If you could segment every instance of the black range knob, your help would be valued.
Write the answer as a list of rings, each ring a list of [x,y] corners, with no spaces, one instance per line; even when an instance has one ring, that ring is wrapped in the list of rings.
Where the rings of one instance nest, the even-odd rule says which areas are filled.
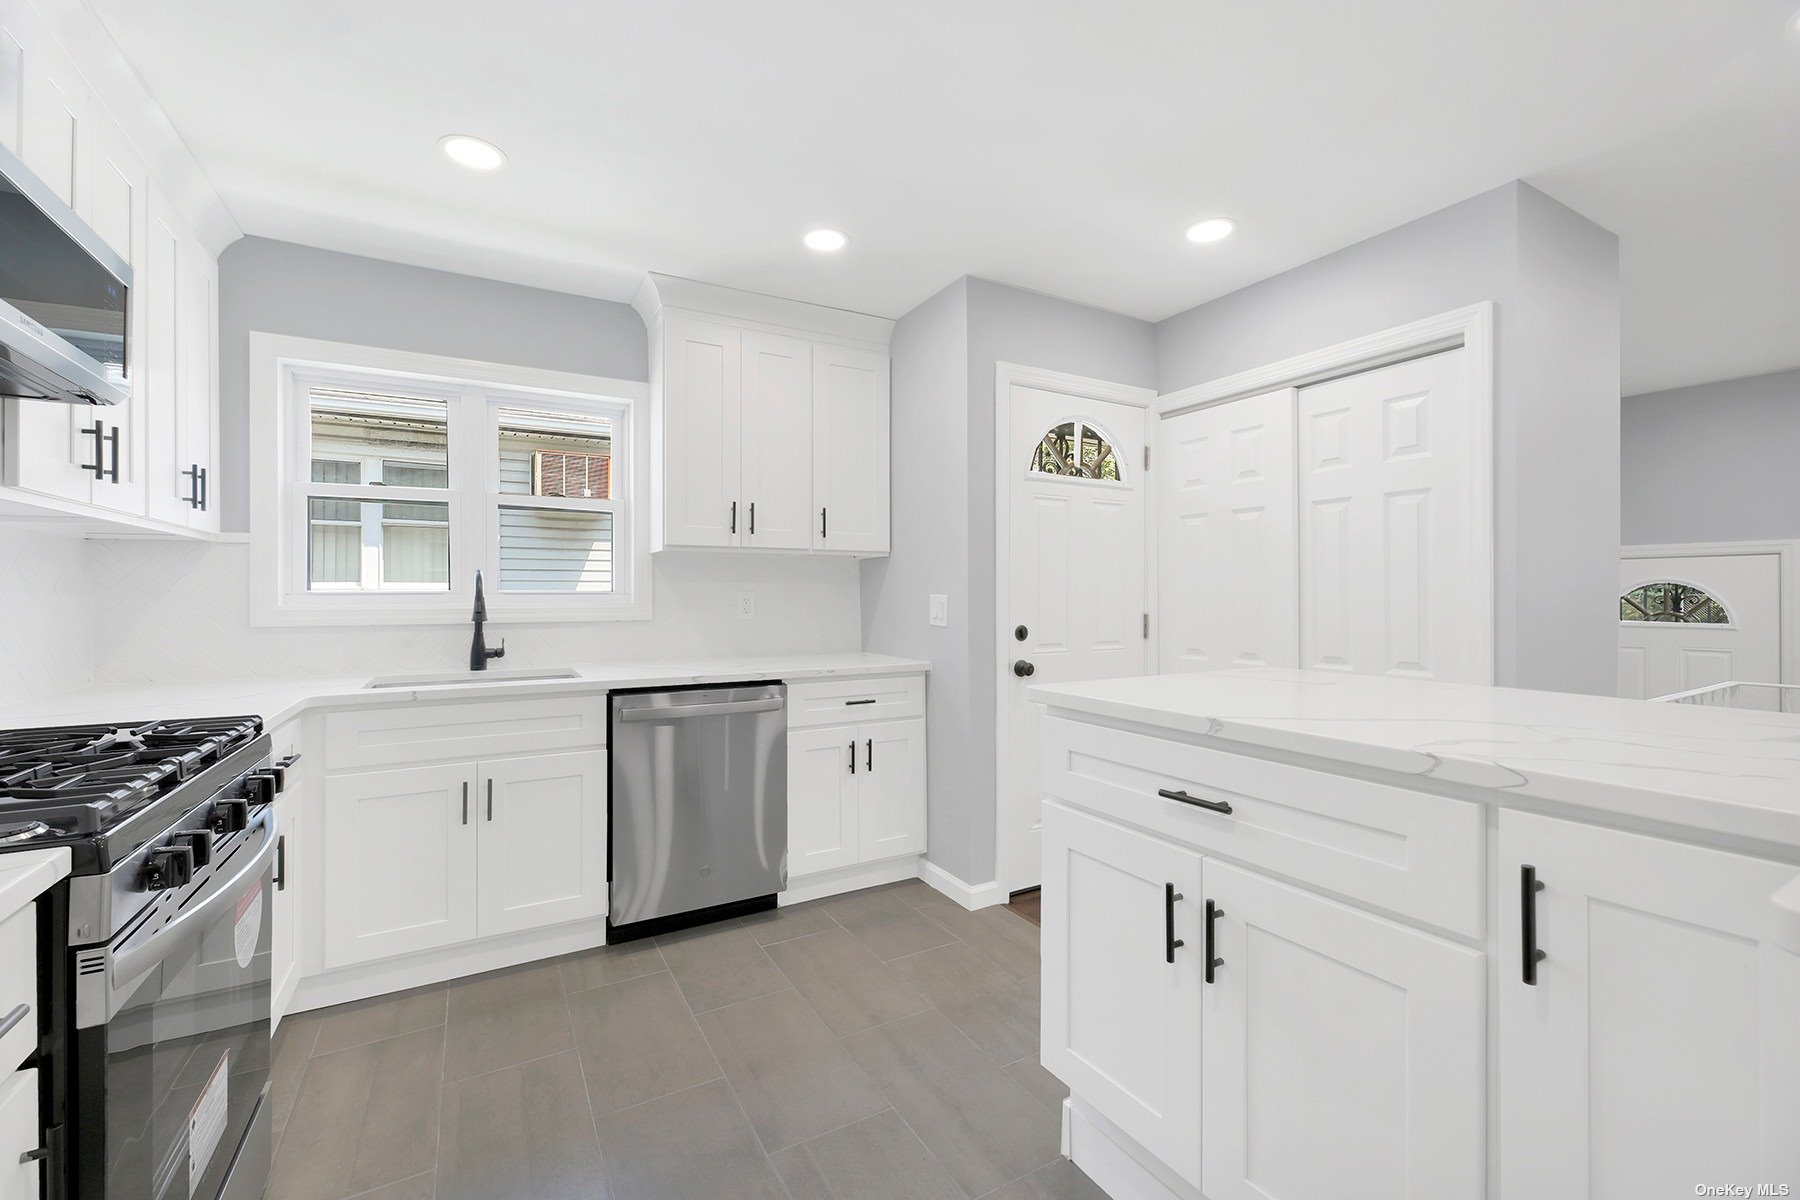
[[[214,836],[222,836],[245,829],[249,819],[249,802],[245,800],[232,800],[222,799],[215,802],[208,819],[208,826]]]
[[[152,850],[146,858],[143,874],[143,880],[146,890],[157,891],[179,887],[191,882],[193,875],[193,865],[190,849],[184,845],[170,845]]]
[[[177,833],[172,840],[174,845],[184,846],[188,849],[193,867],[197,869],[209,865],[212,859],[213,834],[207,830],[196,830]]]
[[[251,804],[264,804],[272,802],[280,790],[281,779],[274,772],[265,770],[252,773],[244,777],[241,786],[241,795]]]

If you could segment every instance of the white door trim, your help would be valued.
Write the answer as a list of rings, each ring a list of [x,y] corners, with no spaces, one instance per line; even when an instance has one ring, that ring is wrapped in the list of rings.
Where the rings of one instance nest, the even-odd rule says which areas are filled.
[[[1086,399],[1109,401],[1151,410],[1158,398],[1155,390],[1014,363],[997,362],[995,380],[995,561],[995,606],[991,617],[997,643],[992,668],[996,673],[995,715],[996,719],[995,876],[998,903],[1005,903],[1011,894],[1006,872],[1008,831],[1003,800],[1012,773],[1010,756],[1006,753],[1013,731],[1003,673],[1010,669],[1011,626],[1008,621],[1012,603],[1010,571],[1003,566],[1005,548],[1010,547],[1011,505],[1010,483],[1011,389],[1015,384]],[[1146,536],[1144,595],[1148,605],[1154,538]],[[1153,520],[1154,497],[1146,492],[1146,521]],[[980,892],[987,885],[975,885]]]
[[[1779,657],[1781,678],[1774,683],[1800,683],[1800,540],[1743,540],[1731,541],[1627,545],[1621,547],[1621,559],[1750,556],[1776,555],[1779,561]]]
[[[1158,418],[1284,388],[1298,388],[1459,347],[1465,349],[1466,393],[1473,408],[1470,443],[1466,448],[1470,472],[1474,575],[1471,599],[1475,627],[1485,639],[1486,678],[1471,682],[1493,683],[1495,676],[1496,595],[1495,590],[1495,422],[1494,303],[1484,301],[1159,396],[1150,410]],[[1147,570],[1154,576],[1157,553],[1153,536],[1146,553]]]

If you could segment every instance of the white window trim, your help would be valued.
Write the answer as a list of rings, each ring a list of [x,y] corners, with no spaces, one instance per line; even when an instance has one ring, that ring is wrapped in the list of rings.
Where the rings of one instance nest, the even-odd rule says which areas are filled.
[[[472,611],[474,569],[484,568],[489,617],[495,624],[647,620],[651,617],[649,456],[652,448],[647,383],[255,332],[249,334],[250,463],[250,619],[257,626],[465,624]],[[386,375],[403,378],[409,390],[453,394],[474,404],[473,390],[482,396],[486,414],[502,403],[590,411],[595,400],[623,410],[614,437],[613,502],[551,500],[548,507],[626,509],[626,520],[614,522],[613,560],[617,590],[605,595],[535,595],[500,592],[497,587],[498,504],[536,499],[499,495],[499,462],[486,463],[482,440],[452,420],[449,451],[452,480],[481,480],[480,491],[463,485],[450,490],[394,488],[389,499],[449,502],[452,531],[452,580],[447,593],[307,591],[303,494],[330,486],[310,484],[308,409],[297,401],[304,380],[348,373],[363,377]]]

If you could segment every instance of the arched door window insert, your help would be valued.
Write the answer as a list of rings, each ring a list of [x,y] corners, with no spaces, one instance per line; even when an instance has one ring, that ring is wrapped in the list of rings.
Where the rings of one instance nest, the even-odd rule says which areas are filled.
[[[1645,583],[1620,597],[1620,620],[1628,622],[1651,622],[1713,624],[1730,624],[1730,616],[1724,606],[1700,588],[1672,582]]]
[[[1055,426],[1046,432],[1034,450],[1030,468],[1032,472],[1062,477],[1096,480],[1121,481],[1121,467],[1113,445],[1102,431],[1081,421],[1069,421]]]

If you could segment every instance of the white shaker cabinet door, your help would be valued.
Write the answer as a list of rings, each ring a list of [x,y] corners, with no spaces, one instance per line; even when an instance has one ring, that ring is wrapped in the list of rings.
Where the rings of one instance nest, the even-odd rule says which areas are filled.
[[[1499,980],[1499,1098],[1501,1195],[1507,1200],[1577,1194],[1596,1200],[1693,1195],[1699,1184],[1784,1184],[1800,1196],[1800,959],[1773,943],[1774,893],[1794,881],[1795,866],[1506,810],[1499,815],[1499,879],[1503,935]]]
[[[804,340],[748,330],[742,336],[743,397],[742,402],[742,506],[739,525],[743,544],[760,548],[805,549],[811,545],[812,490],[812,345]]]
[[[324,864],[324,965],[333,968],[461,943],[477,936],[477,877],[475,765],[462,763],[329,777],[325,784],[322,842]]]
[[[1205,900],[1215,906],[1211,952],[1217,961],[1204,1003],[1205,1195],[1214,1200],[1480,1200],[1485,1190],[1484,955],[1233,867],[1207,859]]]
[[[479,850],[479,935],[484,937],[599,916],[606,908],[607,753],[588,751],[481,762],[479,769],[476,818]]]
[[[813,464],[814,496],[810,545],[819,551],[887,554],[890,543],[890,491],[889,360],[885,354],[831,345],[813,346]]]
[[[854,725],[792,730],[787,737],[788,778],[789,882],[807,874],[854,865],[860,861],[857,785],[860,747]]]
[[[741,467],[742,332],[728,327],[671,314],[666,320],[662,351],[662,389],[659,415],[663,516],[660,544],[673,547],[715,547],[741,544],[747,516],[742,510]]]
[[[858,790],[860,857],[864,863],[926,851],[926,780],[925,721],[919,720],[866,724],[855,729],[857,753],[863,755]]]
[[[1201,1179],[1202,861],[1197,852],[1046,802],[1043,823],[1041,1063],[1091,1105],[1196,1188]]]

